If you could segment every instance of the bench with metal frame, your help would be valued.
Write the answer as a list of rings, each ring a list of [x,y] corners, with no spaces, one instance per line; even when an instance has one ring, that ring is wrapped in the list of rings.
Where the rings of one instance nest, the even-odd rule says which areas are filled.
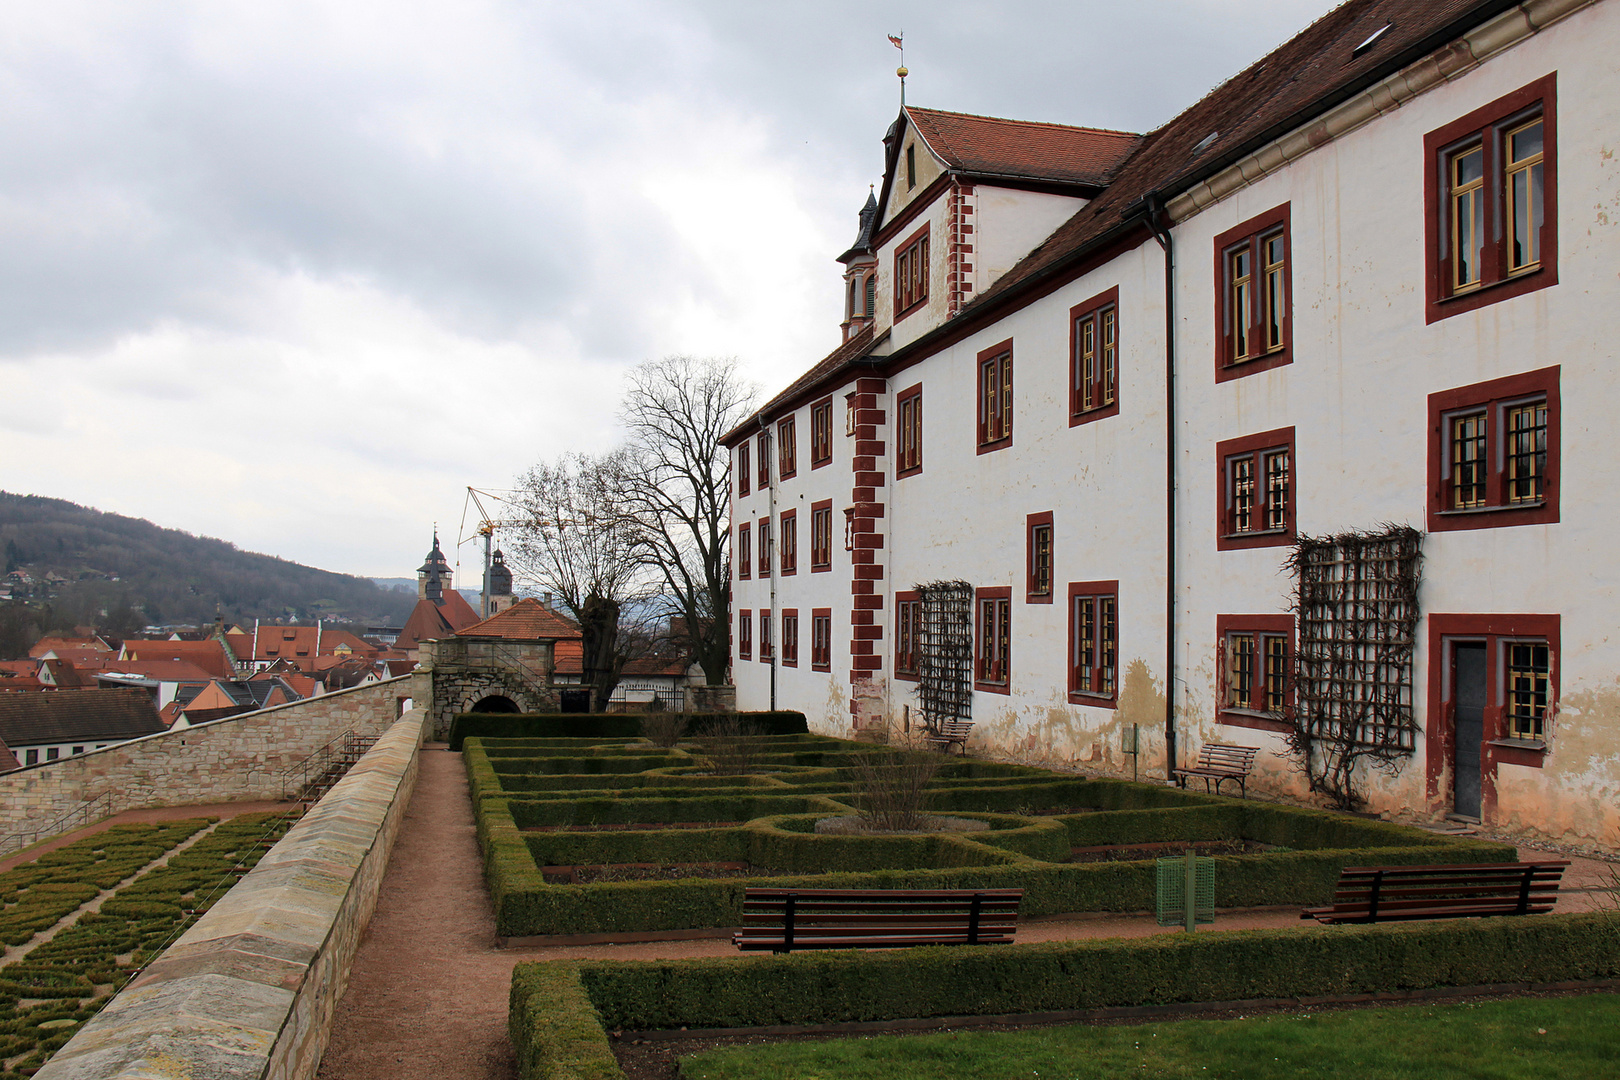
[[[1022,889],[970,890],[857,890],[746,888],[743,907],[744,929],[733,935],[733,944],[742,951],[771,951],[778,954],[804,949],[909,947],[917,945],[1000,944],[1013,942]]]
[[[934,729],[928,731],[924,736],[924,740],[947,752],[952,744],[957,745],[965,755],[965,744],[970,734],[974,722],[962,720],[941,720]]]
[[[1188,777],[1203,777],[1208,793],[1212,780],[1214,794],[1220,794],[1220,783],[1228,780],[1237,781],[1241,795],[1246,798],[1246,781],[1253,771],[1253,763],[1259,748],[1213,743],[1206,743],[1201,747],[1195,766],[1170,770],[1178,785],[1185,788]]]
[[[1554,910],[1558,888],[1569,860],[1548,861],[1494,864],[1361,867],[1343,867],[1332,906],[1304,909],[1300,917],[1327,923],[1368,923],[1405,920],[1542,914]]]

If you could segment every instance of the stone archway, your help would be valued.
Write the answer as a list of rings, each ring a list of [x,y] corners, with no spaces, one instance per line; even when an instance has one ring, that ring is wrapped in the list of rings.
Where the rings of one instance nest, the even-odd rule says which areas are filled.
[[[503,714],[515,714],[520,712],[519,706],[509,697],[503,694],[492,694],[477,701],[467,711],[474,713]]]

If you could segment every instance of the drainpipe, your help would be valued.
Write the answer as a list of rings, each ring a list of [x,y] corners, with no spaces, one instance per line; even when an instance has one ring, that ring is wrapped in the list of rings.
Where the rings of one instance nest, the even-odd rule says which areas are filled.
[[[777,584],[780,569],[775,556],[779,539],[777,535],[778,523],[776,510],[779,478],[779,468],[772,468],[767,455],[778,451],[773,439],[769,439],[770,428],[762,413],[758,420],[760,431],[767,435],[768,452],[761,463],[767,470],[768,511],[770,522],[770,542],[762,545],[762,553],[766,558],[766,564],[770,571],[769,601],[772,627],[776,626],[779,620]],[[777,676],[781,642],[773,638],[770,665],[770,711],[775,712],[777,708]]]
[[[1144,221],[1164,253],[1165,313],[1165,373],[1166,449],[1165,467],[1166,515],[1165,538],[1166,593],[1165,600],[1166,651],[1164,688],[1165,700],[1166,780],[1174,780],[1171,770],[1177,765],[1177,742],[1175,721],[1177,676],[1177,491],[1176,455],[1177,451],[1176,404],[1174,249],[1164,204],[1155,191],[1144,198]]]

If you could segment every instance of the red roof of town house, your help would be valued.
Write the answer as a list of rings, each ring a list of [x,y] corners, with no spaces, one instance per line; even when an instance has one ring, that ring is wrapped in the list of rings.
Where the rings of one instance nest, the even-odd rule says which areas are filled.
[[[583,673],[583,645],[582,638],[557,640],[553,647],[553,657],[554,669],[557,674],[579,675]]]
[[[261,625],[257,632],[257,646],[253,646],[253,635],[247,638],[247,648],[253,649],[252,657],[257,663],[285,659],[295,662],[317,656],[351,656],[372,657],[378,652],[377,648],[350,632],[326,627],[304,626]]]
[[[451,636],[480,621],[477,613],[458,592],[452,590],[443,593],[439,605],[428,599],[420,599],[406,621],[394,645],[397,650],[415,649],[420,641]]]
[[[94,687],[94,679],[85,675],[76,664],[64,659],[50,658],[41,661],[38,677],[42,683],[62,689]]]
[[[39,666],[39,660],[30,658],[21,660],[0,661],[0,673],[8,673],[18,676],[35,676]]]
[[[523,598],[506,610],[457,632],[459,637],[485,637],[529,641],[580,638],[581,632],[577,625],[567,618],[553,611],[535,598]]]
[[[949,169],[978,175],[1077,183],[1101,187],[1106,184],[1142,137],[1136,133],[963,114],[907,106],[905,110],[918,134]]]
[[[187,661],[202,669],[212,677],[230,679],[235,673],[222,644],[217,640],[211,639],[202,641],[126,640],[119,658],[125,660],[178,660]]]
[[[91,675],[134,675],[162,682],[205,682],[217,677],[190,660],[119,660],[114,657],[90,663],[80,663],[75,666],[83,673]]]
[[[43,657],[46,653],[54,651],[61,657],[68,658],[71,651],[109,654],[115,651],[105,642],[95,636],[49,636],[40,639],[29,649],[29,656],[33,658]]]
[[[57,743],[123,741],[164,730],[149,693],[139,689],[72,689],[36,694],[0,694],[0,738],[9,746],[33,746]]]
[[[0,678],[0,691],[42,691],[48,688],[34,675],[13,675],[6,677]]]
[[[21,764],[10,749],[2,742],[0,742],[0,772],[10,771],[19,768]]]

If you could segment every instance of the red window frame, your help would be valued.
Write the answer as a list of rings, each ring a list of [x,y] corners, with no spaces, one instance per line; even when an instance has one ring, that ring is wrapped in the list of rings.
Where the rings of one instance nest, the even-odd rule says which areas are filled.
[[[1218,384],[1292,363],[1292,266],[1290,204],[1286,202],[1221,233],[1214,240],[1215,323],[1216,331],[1215,377]],[[1262,242],[1280,233],[1282,242],[1280,344],[1270,344],[1265,329],[1269,277]],[[1245,252],[1249,261],[1246,311],[1233,310],[1234,256]],[[1241,325],[1247,341],[1264,347],[1250,348],[1240,360],[1236,354],[1236,331]]]
[[[1052,511],[1027,515],[1026,522],[1026,603],[1035,604],[1052,604],[1055,593],[1055,537]],[[1039,586],[1038,573],[1042,568],[1037,565],[1039,552],[1037,530],[1044,530],[1045,542],[1044,591]]]
[[[759,660],[763,663],[769,663],[773,658],[771,609],[759,609]]]
[[[771,574],[771,565],[773,557],[771,519],[767,517],[763,517],[758,520],[757,526],[758,552],[758,575],[760,579],[770,578]]]
[[[762,493],[768,489],[770,480],[771,433],[767,430],[759,432],[756,438],[756,445],[758,464],[757,487]]]
[[[896,398],[896,409],[897,417],[895,474],[897,478],[904,478],[922,472],[922,387],[920,383],[897,393]]]
[[[781,617],[782,627],[781,662],[783,666],[798,667],[798,629],[799,617],[797,608],[782,609]]]
[[[1435,613],[1428,615],[1428,690],[1424,748],[1428,798],[1436,801],[1451,794],[1442,786],[1450,775],[1455,749],[1455,728],[1452,699],[1454,659],[1450,647],[1460,641],[1485,643],[1487,698],[1481,744],[1481,793],[1483,808],[1493,813],[1496,802],[1496,765],[1504,763],[1536,768],[1543,766],[1561,701],[1561,617],[1557,614],[1511,614]],[[1543,643],[1549,648],[1550,666],[1542,743],[1539,748],[1511,737],[1507,712],[1506,646],[1514,642]]]
[[[738,632],[737,643],[738,651],[737,655],[740,660],[751,660],[753,634],[752,609],[740,609],[738,613]]]
[[[831,419],[832,399],[830,396],[813,404],[810,409],[811,425],[811,469],[821,468],[832,461],[832,432]]]
[[[1011,611],[1011,587],[987,587],[976,589],[974,612],[974,673],[976,690],[1010,695]]]
[[[1068,674],[1068,698],[1071,703],[1110,708],[1117,707],[1119,688],[1119,630],[1118,579],[1069,583],[1067,589],[1068,648],[1066,666]],[[1084,622],[1081,604],[1089,604],[1091,616],[1091,636],[1088,644],[1083,634]],[[1104,601],[1112,601],[1112,642],[1104,636],[1109,620]],[[1108,658],[1111,644],[1112,664],[1103,663]]]
[[[907,681],[918,681],[918,636],[921,626],[921,597],[918,591],[896,591],[895,596],[896,611],[895,642],[895,678]]]
[[[832,499],[814,502],[811,506],[811,573],[831,572],[832,567],[832,546],[833,534]]]
[[[797,527],[796,510],[784,510],[781,514],[779,542],[781,575],[785,577],[796,575],[797,551]]]
[[[742,523],[737,526],[737,545],[736,549],[737,565],[737,578],[747,580],[752,578],[752,560],[751,527],[748,523]]]
[[[1559,488],[1561,425],[1560,390],[1561,366],[1555,366],[1428,395],[1428,531],[1433,532],[1553,523],[1560,521]],[[1509,489],[1509,448],[1506,436],[1508,410],[1514,406],[1532,404],[1540,399],[1546,403],[1544,464],[1541,477],[1542,499],[1513,503]],[[1454,506],[1453,423],[1460,418],[1482,414],[1485,419],[1485,504],[1468,509]]]
[[[1070,427],[1119,414],[1119,291],[1117,285],[1070,309]],[[1108,383],[1105,335],[1110,328],[1113,335],[1112,399],[1107,399]],[[1091,404],[1086,404],[1087,383],[1084,350],[1088,328],[1092,347]]]
[[[832,617],[830,608],[812,608],[812,631],[811,664],[813,671],[831,671],[831,653]]]
[[[929,246],[930,223],[926,223],[896,246],[893,258],[894,274],[894,321],[899,321],[927,303],[928,298],[930,265]]]
[[[737,488],[739,497],[750,494],[750,446],[746,440],[737,447]]]
[[[976,371],[977,395],[977,453],[983,454],[1013,445],[1013,340],[1009,339],[978,353]]]
[[[796,476],[796,417],[790,415],[777,423],[777,442],[779,459],[778,470],[779,479],[786,479]]]
[[[1425,175],[1426,323],[1430,323],[1557,284],[1557,175],[1556,71],[1424,135]],[[1533,119],[1538,113],[1543,123],[1542,180],[1543,200],[1539,266],[1517,273],[1509,273],[1506,231],[1506,170],[1503,165],[1503,138],[1508,130]],[[1463,290],[1453,290],[1449,163],[1454,155],[1476,143],[1483,148],[1483,245],[1480,282]]]
[[[1279,732],[1291,731],[1295,702],[1292,669],[1296,646],[1295,619],[1292,614],[1250,614],[1246,615],[1218,615],[1216,622],[1216,684],[1217,722],[1223,725]],[[1279,639],[1283,642],[1284,670],[1283,708],[1275,714],[1264,707],[1264,698],[1268,690],[1265,641]],[[1233,678],[1239,674],[1233,667],[1235,657],[1232,642],[1247,636],[1256,643],[1249,674],[1249,704],[1234,704],[1230,698]],[[1257,700],[1261,702],[1261,708],[1253,707]]]
[[[1217,551],[1263,547],[1285,546],[1295,541],[1298,491],[1294,427],[1287,427],[1216,443],[1217,483]],[[1266,520],[1271,513],[1275,492],[1269,467],[1278,453],[1286,455],[1283,479],[1286,501],[1281,528],[1270,527]],[[1252,472],[1248,477],[1254,501],[1251,510],[1251,522],[1256,517],[1265,528],[1238,531],[1239,514],[1237,501],[1242,492],[1244,478],[1239,471],[1243,461],[1251,462]]]

